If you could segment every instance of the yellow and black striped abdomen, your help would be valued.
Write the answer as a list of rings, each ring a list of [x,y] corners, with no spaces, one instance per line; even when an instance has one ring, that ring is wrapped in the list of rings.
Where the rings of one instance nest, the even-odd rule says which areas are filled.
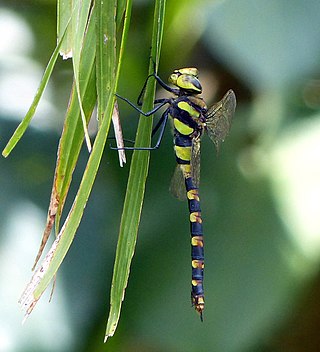
[[[203,287],[204,267],[204,256],[203,233],[201,212],[199,195],[198,190],[195,186],[193,182],[192,177],[185,178],[185,180],[190,216],[191,247],[192,269],[192,277],[191,296],[192,304],[199,313],[202,321],[202,313],[204,309],[204,291]]]
[[[174,124],[174,145],[177,163],[179,164],[185,179],[185,184],[189,210],[191,241],[191,253],[192,275],[191,296],[192,304],[199,313],[202,321],[202,313],[204,309],[204,291],[203,287],[204,265],[204,258],[203,235],[200,201],[198,189],[195,185],[191,175],[191,160],[193,136],[201,132],[197,127],[193,127],[194,121],[190,113],[195,111],[189,109],[190,105],[180,104],[179,110],[174,111],[176,114],[180,109],[181,116],[177,114],[172,116]],[[181,111],[182,107],[186,108],[186,110]]]

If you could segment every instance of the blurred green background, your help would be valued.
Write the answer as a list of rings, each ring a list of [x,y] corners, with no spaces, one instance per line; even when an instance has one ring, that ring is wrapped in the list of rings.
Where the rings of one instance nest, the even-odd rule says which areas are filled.
[[[187,205],[174,199],[168,191],[175,160],[169,127],[159,150],[152,152],[150,170],[137,245],[118,330],[105,346],[103,339],[109,304],[109,292],[119,224],[129,167],[119,168],[117,153],[107,147],[96,182],[75,240],[58,274],[56,290],[52,302],[48,303],[49,291],[23,327],[17,301],[31,274],[31,270],[44,227],[53,177],[57,147],[72,81],[71,63],[60,60],[31,127],[8,159],[0,158],[0,351],[87,351],[194,352],[319,351],[320,295],[319,259],[320,253],[320,4],[318,0],[301,1],[272,0],[180,1],[168,0],[164,38],[159,73],[164,80],[175,68],[194,66],[199,68],[206,101],[211,104],[220,99],[227,89],[233,88],[238,98],[236,114],[230,134],[217,157],[213,145],[205,137],[202,144],[201,195],[205,236],[206,271],[205,275],[206,307],[203,324],[190,306],[190,249]],[[0,9],[0,146],[2,150],[30,104],[55,43],[56,1],[24,1],[2,1]],[[134,2],[129,40],[118,93],[135,102],[147,73],[154,2],[141,0]],[[137,113],[121,102],[120,111],[125,137],[133,139],[137,125]],[[88,155],[84,148],[73,179],[69,204],[80,180]]]

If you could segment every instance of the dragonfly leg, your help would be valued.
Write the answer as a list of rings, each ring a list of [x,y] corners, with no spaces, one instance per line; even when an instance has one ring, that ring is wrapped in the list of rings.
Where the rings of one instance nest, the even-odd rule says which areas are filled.
[[[161,143],[164,133],[166,125],[168,120],[168,115],[169,117],[168,111],[166,110],[155,127],[152,132],[152,137],[160,128],[160,131],[158,139],[154,147],[131,147],[115,148],[110,146],[111,149],[116,150],[154,150],[158,149]]]
[[[154,71],[152,74],[148,75],[146,80],[140,93],[137,101],[138,106],[141,106],[142,104],[142,98],[144,94],[147,84],[148,80],[152,77],[154,77],[159,84],[166,90],[176,95],[179,95],[180,90],[175,88],[170,87],[170,86],[163,81],[157,74],[154,66]],[[155,104],[157,101],[156,99]]]
[[[153,73],[148,75],[142,88],[137,100],[137,104],[138,106],[142,106],[142,98],[144,94],[147,84],[148,80],[156,74],[156,64],[151,55],[150,60],[152,61],[153,65]]]
[[[144,94],[147,84],[148,81],[152,76],[153,78],[155,73],[151,73],[153,74],[148,75],[145,82],[139,95],[137,101],[138,106],[142,106],[142,98]]]
[[[132,107],[141,114],[147,117],[153,114],[166,104],[170,104],[171,103],[171,99],[159,99],[159,105],[155,107],[151,110],[147,112],[143,112],[141,109],[136,106],[128,99],[116,94],[117,97],[122,100],[129,104]]]
[[[159,121],[155,127],[152,132],[152,136],[160,129],[160,131],[158,139],[156,144],[154,148],[153,146],[153,149],[158,149],[160,145],[163,138],[164,133],[167,123],[169,114],[168,110],[166,110],[161,117]]]

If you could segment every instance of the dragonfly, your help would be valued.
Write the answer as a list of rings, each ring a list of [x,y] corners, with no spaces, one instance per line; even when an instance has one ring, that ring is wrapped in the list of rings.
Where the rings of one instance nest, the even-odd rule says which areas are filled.
[[[138,105],[134,105],[129,99],[116,95],[144,116],[150,116],[164,106],[168,105],[152,132],[153,137],[159,130],[159,136],[154,147],[123,147],[123,149],[140,150],[150,150],[159,149],[168,119],[173,120],[174,138],[174,148],[177,165],[171,183],[170,190],[173,195],[181,200],[187,199],[188,203],[191,239],[191,267],[192,271],[191,288],[191,304],[199,314],[202,322],[205,304],[203,283],[204,275],[204,245],[203,222],[201,212],[199,192],[200,170],[200,154],[201,138],[205,132],[214,144],[218,152],[221,144],[229,133],[236,106],[236,96],[232,89],[228,90],[221,100],[208,108],[201,95],[202,89],[197,68],[189,67],[174,70],[168,80],[169,84],[165,83],[155,72],[148,76],[138,98]],[[142,98],[148,81],[153,76],[162,88],[174,95],[174,97],[156,99],[152,110],[144,113],[138,106],[142,105]]]

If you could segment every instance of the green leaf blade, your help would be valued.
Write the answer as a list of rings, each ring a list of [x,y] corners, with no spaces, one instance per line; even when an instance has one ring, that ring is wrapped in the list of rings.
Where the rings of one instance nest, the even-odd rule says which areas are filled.
[[[110,297],[110,308],[105,337],[105,343],[109,337],[114,335],[120,316],[121,307],[125,292],[128,280],[132,258],[134,253],[143,202],[146,181],[148,172],[150,155],[150,151],[134,151],[132,159],[127,189],[121,221],[112,282]],[[157,0],[155,6],[153,30],[152,41],[152,57],[157,66],[159,59],[164,22],[165,6],[165,0]],[[152,118],[141,116],[140,119],[136,139],[136,146],[150,146],[152,126]],[[155,90],[155,81],[147,85],[146,96],[143,106],[144,111],[150,110],[153,106]],[[149,73],[153,73],[154,67],[153,62],[150,62]]]
[[[26,318],[30,315],[37,302],[58,270],[75,236],[75,234],[82,218],[85,207],[92,189],[93,184],[99,167],[108,133],[112,116],[115,98],[115,93],[118,77],[111,81],[110,92],[106,107],[100,128],[98,131],[92,150],[77,193],[71,209],[66,220],[44,260],[42,262],[40,266],[35,272],[30,282],[27,286],[22,295],[20,301],[26,312]],[[66,159],[62,162],[68,162]],[[70,152],[70,159],[72,157]]]
[[[97,75],[98,112],[98,120],[100,124],[106,107],[106,103],[110,94],[110,89],[115,76],[116,50],[116,17],[117,1],[113,0],[107,1],[100,1],[96,3],[97,15],[96,27],[97,53],[96,67]]]
[[[44,260],[42,262],[40,266],[35,272],[30,282],[27,286],[22,295],[20,301],[26,312],[25,319],[30,315],[37,302],[53,278],[60,266],[72,242],[83,215],[84,210],[92,188],[101,159],[103,152],[111,119],[115,97],[111,95],[107,105],[106,114],[96,138],[80,185],[72,207],[68,215],[66,220]],[[116,88],[113,85],[113,90]]]
[[[37,91],[35,95],[32,103],[27,113],[15,131],[2,152],[3,157],[7,157],[11,152],[22,137],[30,123],[35,113],[41,98],[47,85],[53,71],[56,62],[59,55],[59,51],[65,34],[66,34],[67,26],[65,30],[61,39],[58,43],[50,58]]]
[[[41,244],[35,260],[34,269],[42,253],[50,235],[52,228],[55,222],[56,235],[59,231],[59,225],[61,216],[72,178],[72,175],[78,159],[84,136],[79,103],[74,83],[72,89],[65,120],[65,121],[59,144],[54,178],[47,217],[47,220],[43,235]],[[88,123],[93,111],[96,100],[95,77],[95,29],[94,18],[91,17],[88,26],[88,30],[84,42],[80,64],[80,80],[81,98],[84,111],[86,118],[86,123]]]
[[[73,0],[57,0],[57,37],[59,42],[61,40],[62,44],[60,49],[60,53],[63,57],[65,59],[72,57],[72,44],[73,36],[72,27],[70,25],[64,38],[62,38],[62,34],[63,34],[72,15],[73,11]]]

